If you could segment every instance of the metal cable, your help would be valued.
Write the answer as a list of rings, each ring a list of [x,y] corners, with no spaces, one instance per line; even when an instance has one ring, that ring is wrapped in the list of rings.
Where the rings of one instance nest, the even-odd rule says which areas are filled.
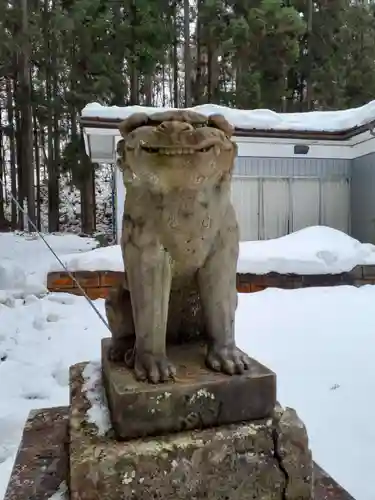
[[[49,244],[42,234],[35,225],[26,212],[16,199],[14,197],[12,193],[10,193],[11,200],[14,202],[17,207],[23,214],[27,219],[29,223],[38,235],[42,240],[53,255],[79,289],[96,314],[110,332],[109,326],[106,320],[94,304],[92,300],[88,296],[75,277],[69,270]],[[4,184],[2,179],[0,177],[0,182],[1,186],[5,188]]]

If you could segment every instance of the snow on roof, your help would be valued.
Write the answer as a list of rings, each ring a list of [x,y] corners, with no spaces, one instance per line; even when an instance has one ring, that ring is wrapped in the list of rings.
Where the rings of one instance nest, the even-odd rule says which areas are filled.
[[[307,131],[314,132],[342,132],[368,124],[375,121],[375,99],[367,104],[358,108],[336,111],[316,111],[301,113],[277,113],[269,109],[240,110],[212,104],[205,104],[190,108],[186,108],[200,113],[207,116],[214,114],[222,114],[236,129],[247,130]],[[130,106],[124,107],[112,106],[108,107],[97,103],[89,103],[82,111],[82,119],[98,119],[115,121],[124,119],[137,112],[142,112],[150,115],[157,111],[167,111],[176,108],[158,108],[139,106]]]
[[[237,267],[238,273],[266,274],[271,272],[299,274],[332,274],[351,271],[356,265],[375,264],[375,246],[371,244],[364,244],[342,232],[325,226],[312,226],[280,238],[262,241],[248,241],[240,242],[240,249]],[[97,248],[86,252],[64,255],[62,259],[67,268],[72,272],[79,271],[123,271],[123,262],[120,244],[114,246]],[[49,271],[61,271],[62,269],[58,262],[54,262]]]

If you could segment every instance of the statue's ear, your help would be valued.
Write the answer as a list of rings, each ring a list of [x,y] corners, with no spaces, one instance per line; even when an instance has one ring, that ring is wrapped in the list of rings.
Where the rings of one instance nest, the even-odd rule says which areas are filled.
[[[149,121],[149,116],[145,113],[135,113],[130,116],[119,124],[119,128],[122,138],[126,138],[128,134],[139,127],[146,125]]]
[[[208,126],[216,128],[224,132],[227,137],[231,137],[232,136],[234,132],[234,128],[222,115],[218,114],[215,114],[208,117]]]

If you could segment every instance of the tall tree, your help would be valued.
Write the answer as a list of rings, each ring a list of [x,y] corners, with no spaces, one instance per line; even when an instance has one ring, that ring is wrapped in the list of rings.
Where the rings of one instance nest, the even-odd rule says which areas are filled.
[[[191,87],[192,69],[191,49],[190,36],[190,4],[189,0],[184,0],[184,53],[185,75],[185,106],[189,108],[192,104],[192,91]]]
[[[29,11],[28,0],[20,0],[20,7],[21,17],[20,50],[18,56],[18,75],[19,85],[17,95],[17,100],[19,108],[20,118],[19,140],[20,144],[20,155],[23,185],[22,187],[27,203],[27,210],[29,221],[29,230],[32,231],[36,223],[35,211],[34,172],[32,108],[31,98],[30,61],[31,52],[29,26]]]
[[[201,0],[125,0],[121,3],[105,0],[10,0],[0,4],[0,175],[7,189],[0,194],[0,218],[9,217],[13,228],[22,227],[23,220],[14,204],[10,208],[10,193],[23,204],[27,200],[28,213],[33,223],[37,212],[38,227],[42,227],[47,219],[50,231],[59,229],[61,222],[61,196],[65,196],[67,182],[70,190],[78,190],[81,200],[81,229],[88,233],[95,231],[95,178],[99,172],[86,155],[79,118],[82,108],[90,101],[119,106],[131,104],[187,106],[209,102],[242,108],[268,108],[278,111],[300,111],[308,109],[337,109],[361,105],[372,99],[375,93],[375,2],[367,0]]]

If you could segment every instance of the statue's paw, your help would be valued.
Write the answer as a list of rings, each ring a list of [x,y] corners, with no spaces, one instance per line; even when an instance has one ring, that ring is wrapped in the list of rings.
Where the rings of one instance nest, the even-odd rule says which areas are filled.
[[[142,353],[136,352],[135,357],[135,364],[134,369],[137,380],[144,381],[146,380],[155,384],[164,382],[170,379],[174,379],[176,372],[175,367],[173,366],[165,355],[153,355],[149,353]]]
[[[250,365],[250,361],[249,357],[234,345],[221,347],[223,346],[212,345],[208,350],[206,361],[208,367],[215,371],[223,372],[229,375],[240,374],[249,369]]]

